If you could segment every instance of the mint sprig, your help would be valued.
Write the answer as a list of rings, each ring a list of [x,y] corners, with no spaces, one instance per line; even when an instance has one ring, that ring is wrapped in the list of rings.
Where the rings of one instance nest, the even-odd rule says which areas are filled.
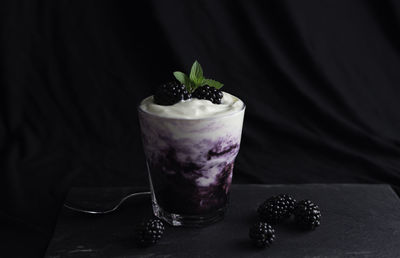
[[[211,79],[204,78],[203,74],[203,70],[201,66],[198,62],[197,59],[193,64],[191,68],[190,74],[189,76],[182,72],[178,71],[176,71],[173,73],[176,79],[184,85],[189,93],[190,93],[194,92],[197,88],[206,85],[219,89],[223,87],[223,84],[215,80]]]

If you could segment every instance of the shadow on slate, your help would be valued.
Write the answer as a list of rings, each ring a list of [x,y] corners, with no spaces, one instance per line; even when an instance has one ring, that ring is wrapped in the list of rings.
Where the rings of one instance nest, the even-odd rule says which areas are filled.
[[[133,232],[135,225],[141,221],[143,217],[151,216],[150,197],[140,197],[129,200],[117,212],[107,215],[83,215],[64,209],[61,214],[52,240],[48,248],[46,257],[267,257],[400,257],[400,200],[389,186],[383,185],[322,185],[233,185],[229,210],[223,221],[203,228],[175,228],[168,226],[162,239],[157,245],[144,249],[137,248],[134,243]],[[262,249],[254,248],[248,238],[248,227],[257,220],[256,208],[265,198],[282,193],[292,194],[297,200],[310,199],[319,205],[322,213],[322,225],[314,231],[300,231],[289,222],[275,227],[277,240],[270,248]]]

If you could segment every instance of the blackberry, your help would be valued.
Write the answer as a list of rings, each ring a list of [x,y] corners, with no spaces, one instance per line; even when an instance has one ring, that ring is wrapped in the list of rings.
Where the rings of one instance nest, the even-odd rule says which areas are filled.
[[[192,97],[200,99],[205,99],[210,101],[215,104],[221,104],[221,102],[223,95],[222,91],[213,87],[211,87],[207,85],[197,88],[194,92],[193,91]]]
[[[258,207],[257,211],[260,218],[262,220],[272,224],[276,224],[280,222],[289,217],[293,212],[296,202],[294,198],[286,194],[282,194],[280,195],[271,197],[266,200]]]
[[[250,227],[249,232],[249,236],[253,243],[258,247],[269,247],[275,239],[275,230],[268,223],[264,222],[258,222],[256,223]]]
[[[309,200],[301,200],[296,206],[294,210],[295,219],[298,225],[305,229],[313,230],[314,229],[320,225],[321,215],[321,213],[319,207],[315,204]]]
[[[191,94],[189,93],[184,85],[180,84],[177,82],[173,81],[159,86],[156,90],[155,94],[154,95],[154,101],[156,104],[163,105],[172,105],[182,100],[185,100],[191,98]]]
[[[144,247],[145,247],[156,244],[159,239],[161,239],[165,229],[164,225],[162,221],[158,219],[149,219],[148,221],[144,222],[143,222],[137,227],[136,232],[136,241],[139,246]]]

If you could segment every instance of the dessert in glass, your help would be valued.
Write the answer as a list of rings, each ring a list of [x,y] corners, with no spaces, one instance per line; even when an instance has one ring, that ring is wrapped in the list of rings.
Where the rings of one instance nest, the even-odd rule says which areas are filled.
[[[223,219],[229,199],[229,191],[235,159],[239,151],[245,107],[244,103],[236,97],[219,89],[223,86],[219,82],[203,78],[201,67],[196,60],[189,76],[173,73],[179,81],[160,86],[154,95],[146,98],[140,103],[138,110],[144,151],[146,158],[152,198],[153,211],[156,216],[175,226],[203,226]]]

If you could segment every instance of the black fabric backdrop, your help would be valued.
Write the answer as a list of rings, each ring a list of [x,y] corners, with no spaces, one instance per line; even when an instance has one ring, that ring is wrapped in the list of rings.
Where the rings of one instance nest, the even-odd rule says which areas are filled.
[[[172,72],[176,70],[188,70],[195,59],[199,60],[208,76],[224,82],[224,90],[242,98],[247,106],[241,149],[234,172],[234,183],[387,183],[400,187],[400,24],[400,3],[395,1],[181,1],[132,1],[128,4],[120,1],[9,1],[0,2],[0,86],[0,140],[1,162],[0,178],[1,208],[1,231],[7,239],[1,241],[0,246],[27,257],[42,256],[51,235],[56,217],[67,191],[72,185],[89,186],[147,185],[144,157],[139,136],[136,106],[141,99],[149,95],[157,85],[173,79]]]

